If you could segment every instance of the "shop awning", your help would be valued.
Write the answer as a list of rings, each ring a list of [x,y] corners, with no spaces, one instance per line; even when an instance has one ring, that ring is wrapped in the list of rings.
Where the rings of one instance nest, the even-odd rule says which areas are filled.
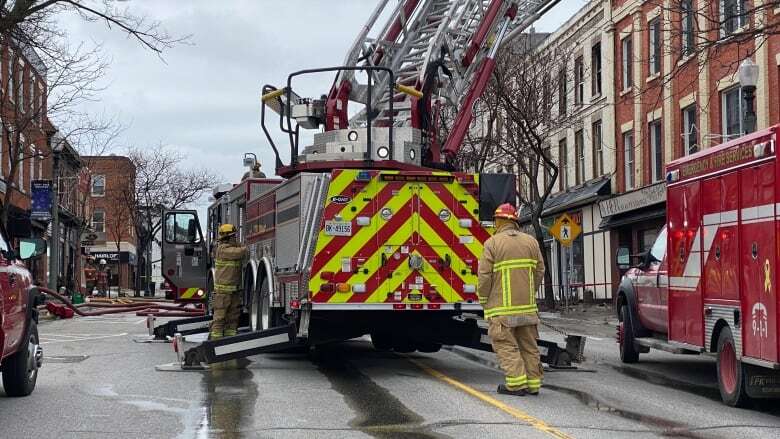
[[[666,213],[665,205],[661,205],[651,208],[636,210],[623,214],[614,215],[603,219],[599,227],[602,229],[609,229],[650,219],[655,219],[665,217]]]
[[[579,186],[571,188],[564,192],[557,193],[549,197],[545,202],[542,217],[547,217],[558,213],[567,211],[593,202],[601,199],[610,194],[611,190],[610,185],[610,175],[607,175],[588,181]],[[520,221],[525,222],[529,220],[530,213],[526,205],[521,211],[521,215]]]

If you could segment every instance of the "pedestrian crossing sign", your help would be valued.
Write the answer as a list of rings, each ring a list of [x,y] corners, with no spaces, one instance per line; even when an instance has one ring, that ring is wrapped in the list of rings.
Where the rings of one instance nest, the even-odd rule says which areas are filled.
[[[564,213],[564,214],[557,218],[553,225],[549,230],[550,234],[564,246],[570,246],[575,239],[579,236],[582,231],[580,225],[575,222],[569,215]]]

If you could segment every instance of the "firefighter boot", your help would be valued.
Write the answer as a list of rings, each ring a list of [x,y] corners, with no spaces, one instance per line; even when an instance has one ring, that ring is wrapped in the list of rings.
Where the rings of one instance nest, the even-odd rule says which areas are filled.
[[[523,388],[515,390],[512,390],[508,388],[505,384],[500,384],[497,389],[497,393],[506,395],[519,396],[524,396],[528,394],[527,390]]]

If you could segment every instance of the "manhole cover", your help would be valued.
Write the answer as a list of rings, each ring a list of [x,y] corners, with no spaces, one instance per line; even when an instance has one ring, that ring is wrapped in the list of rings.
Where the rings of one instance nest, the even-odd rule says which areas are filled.
[[[87,355],[77,355],[73,356],[44,356],[44,363],[77,363],[81,362],[85,360],[90,357]]]

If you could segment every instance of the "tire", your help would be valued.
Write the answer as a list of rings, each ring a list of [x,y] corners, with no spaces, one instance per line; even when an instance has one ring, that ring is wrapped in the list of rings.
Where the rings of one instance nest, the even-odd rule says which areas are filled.
[[[415,345],[417,346],[417,351],[424,353],[434,353],[438,352],[442,348],[442,344],[427,342],[419,342]]]
[[[26,341],[18,352],[9,357],[3,364],[2,380],[5,392],[8,396],[17,397],[26,396],[32,393],[36,385],[38,373],[42,360],[42,350],[40,346],[37,325],[35,321],[31,319],[27,333]]]
[[[728,405],[734,407],[746,407],[750,402],[750,398],[746,392],[746,371],[740,360],[737,360],[736,353],[736,347],[731,329],[727,326],[721,330],[718,340],[717,347],[717,369],[719,389],[723,402]]]
[[[263,278],[258,286],[252,294],[252,298],[250,306],[250,326],[252,331],[257,331],[264,330],[281,325],[281,313],[279,309],[272,307],[270,293],[267,284],[267,278]]]
[[[389,351],[393,349],[393,343],[392,336],[387,333],[375,332],[371,334],[371,338],[372,344],[375,350],[380,351]]]
[[[639,353],[635,345],[634,338],[634,330],[628,305],[624,304],[620,309],[618,332],[618,341],[621,361],[624,363],[636,363],[639,357]]]

